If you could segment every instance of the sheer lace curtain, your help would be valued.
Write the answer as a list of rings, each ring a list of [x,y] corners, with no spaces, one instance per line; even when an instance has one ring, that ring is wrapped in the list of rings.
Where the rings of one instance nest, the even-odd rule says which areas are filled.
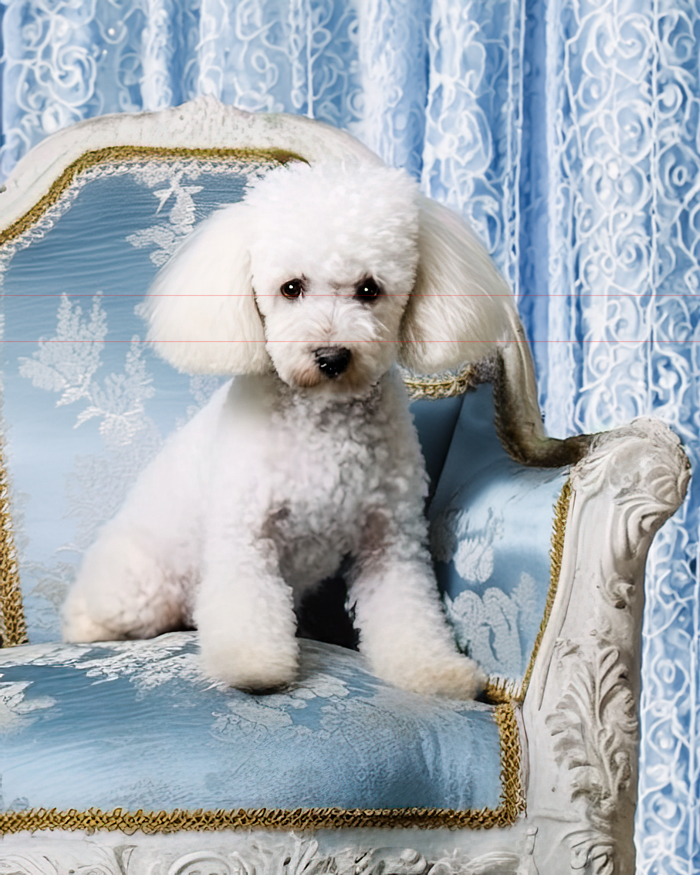
[[[512,285],[534,348],[548,430],[555,435],[604,429],[645,413],[662,417],[681,435],[696,466],[699,462],[698,335],[700,280],[700,162],[698,155],[700,104],[700,7],[693,0],[107,0],[2,0],[2,147],[0,167],[3,177],[32,145],[56,129],[97,114],[163,108],[206,92],[244,109],[302,113],[348,129],[392,164],[406,167],[421,180],[426,192],[458,209],[472,223]],[[638,836],[640,872],[691,873],[700,870],[698,684],[699,607],[697,582],[698,488],[693,486],[689,502],[657,538],[650,563],[644,649],[643,736]]]

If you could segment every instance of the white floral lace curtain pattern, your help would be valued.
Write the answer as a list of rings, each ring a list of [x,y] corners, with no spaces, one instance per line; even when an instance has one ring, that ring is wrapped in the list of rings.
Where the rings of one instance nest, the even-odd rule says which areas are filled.
[[[609,428],[638,415],[660,416],[679,433],[696,467],[700,461],[700,407],[697,389],[700,273],[700,163],[697,146],[700,111],[700,8],[691,0],[239,0],[2,0],[2,177],[41,138],[59,128],[102,113],[159,109],[206,93],[244,109],[301,113],[350,130],[390,163],[410,169],[429,194],[459,210],[475,227],[511,284],[534,349],[547,427],[555,435]],[[637,829],[639,871],[689,875],[700,870],[700,760],[698,650],[700,611],[698,592],[698,488],[693,486],[688,502],[657,537],[649,565],[644,647],[641,785]]]

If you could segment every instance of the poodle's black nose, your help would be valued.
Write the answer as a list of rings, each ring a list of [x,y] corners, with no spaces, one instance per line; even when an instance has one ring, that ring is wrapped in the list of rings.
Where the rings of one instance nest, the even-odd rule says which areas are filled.
[[[323,347],[315,350],[314,355],[317,364],[320,370],[329,378],[335,378],[344,372],[347,368],[351,359],[352,354],[349,349],[341,347]]]

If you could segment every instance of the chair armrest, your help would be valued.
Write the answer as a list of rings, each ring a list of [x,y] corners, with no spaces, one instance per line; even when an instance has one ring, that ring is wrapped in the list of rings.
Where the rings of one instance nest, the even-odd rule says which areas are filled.
[[[633,824],[637,781],[639,696],[644,566],[653,535],[683,502],[690,474],[689,462],[677,437],[660,421],[644,418],[593,438],[589,452],[571,471],[571,496],[565,531],[558,585],[523,707],[523,722],[529,748],[526,777],[528,818],[538,829],[537,849],[558,858],[542,865],[541,870],[634,873]]]

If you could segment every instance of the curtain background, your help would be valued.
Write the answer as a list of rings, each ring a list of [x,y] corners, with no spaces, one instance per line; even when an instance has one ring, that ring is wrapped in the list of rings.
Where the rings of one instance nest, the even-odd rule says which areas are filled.
[[[696,0],[5,0],[0,0],[2,43],[0,102],[3,141],[0,170],[3,177],[32,145],[59,128],[101,113],[159,109],[207,93],[244,109],[302,113],[350,130],[391,164],[409,168],[429,194],[461,211],[476,229],[511,284],[533,346],[547,428],[554,436],[608,428],[644,413],[661,417],[679,433],[697,470],[700,463],[698,365],[700,270],[700,51],[700,6]],[[700,756],[698,655],[700,616],[697,581],[698,487],[692,484],[689,501],[657,537],[649,565],[645,626],[641,781],[637,831],[639,872],[690,875],[700,871]]]

